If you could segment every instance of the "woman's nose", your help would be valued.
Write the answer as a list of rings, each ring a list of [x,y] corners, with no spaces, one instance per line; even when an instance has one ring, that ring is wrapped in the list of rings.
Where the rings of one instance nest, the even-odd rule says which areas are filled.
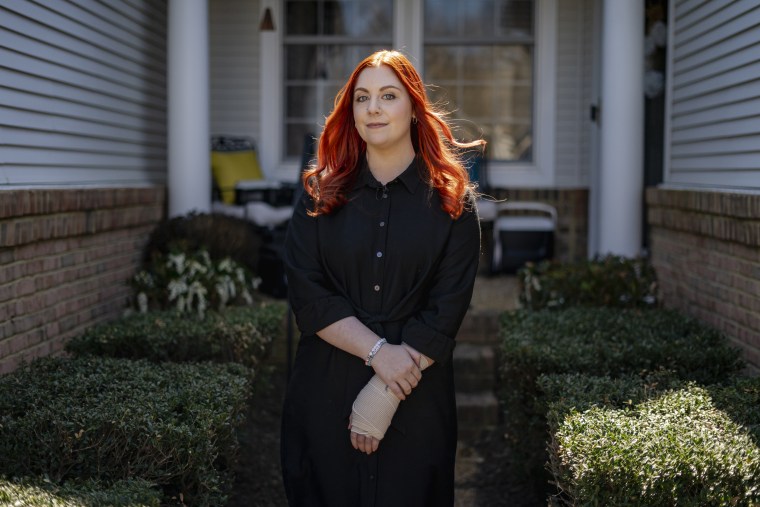
[[[368,100],[367,111],[369,114],[373,114],[378,113],[380,109],[379,102],[377,98],[372,98]]]

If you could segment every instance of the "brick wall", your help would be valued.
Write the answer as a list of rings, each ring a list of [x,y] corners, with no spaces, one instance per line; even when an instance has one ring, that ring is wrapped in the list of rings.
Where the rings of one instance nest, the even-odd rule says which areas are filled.
[[[61,352],[65,341],[92,324],[119,316],[125,308],[130,291],[126,282],[138,266],[143,246],[154,226],[164,217],[165,187],[136,188],[48,189],[0,191],[0,374],[14,370],[21,362]]]
[[[679,309],[724,332],[737,346],[741,347],[753,373],[760,374],[760,195],[684,190],[668,190],[649,188],[646,194],[648,209],[648,221],[651,227],[651,246],[653,263],[657,271],[661,294],[666,306]]]

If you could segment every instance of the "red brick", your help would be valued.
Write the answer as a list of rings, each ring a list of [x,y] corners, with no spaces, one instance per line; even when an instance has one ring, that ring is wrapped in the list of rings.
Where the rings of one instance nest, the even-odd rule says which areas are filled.
[[[14,356],[4,357],[0,356],[0,376],[10,373],[16,370],[21,364],[23,359],[21,355],[16,355]]]

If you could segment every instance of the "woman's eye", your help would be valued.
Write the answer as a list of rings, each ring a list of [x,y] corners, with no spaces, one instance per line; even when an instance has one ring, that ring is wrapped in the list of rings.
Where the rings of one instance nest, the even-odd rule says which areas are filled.
[[[366,101],[368,97],[366,96],[359,96],[356,98],[356,102],[362,102]]]
[[[388,93],[383,95],[383,99],[388,100],[392,100],[396,98],[394,94],[390,93]]]

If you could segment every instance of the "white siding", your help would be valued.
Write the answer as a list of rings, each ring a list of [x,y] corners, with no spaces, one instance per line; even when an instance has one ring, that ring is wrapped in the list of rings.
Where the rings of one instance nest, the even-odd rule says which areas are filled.
[[[593,23],[594,17],[593,0],[562,0],[558,5],[556,112],[556,165],[555,182],[557,187],[588,187],[590,177],[589,110],[592,101],[591,94],[593,54]]]
[[[258,70],[259,66],[259,2],[255,0],[210,0],[210,95],[210,127],[212,135],[220,135],[249,136],[259,143],[259,106],[260,86]],[[281,120],[272,118],[272,128],[279,128]]]
[[[673,22],[669,84],[669,104],[666,133],[666,182],[683,185],[760,189],[760,4],[755,0],[680,0],[672,5]]]
[[[3,0],[0,4],[0,185],[38,185],[85,184],[101,185],[163,183],[166,177],[166,2],[151,0],[118,0],[102,3],[91,0]]]

